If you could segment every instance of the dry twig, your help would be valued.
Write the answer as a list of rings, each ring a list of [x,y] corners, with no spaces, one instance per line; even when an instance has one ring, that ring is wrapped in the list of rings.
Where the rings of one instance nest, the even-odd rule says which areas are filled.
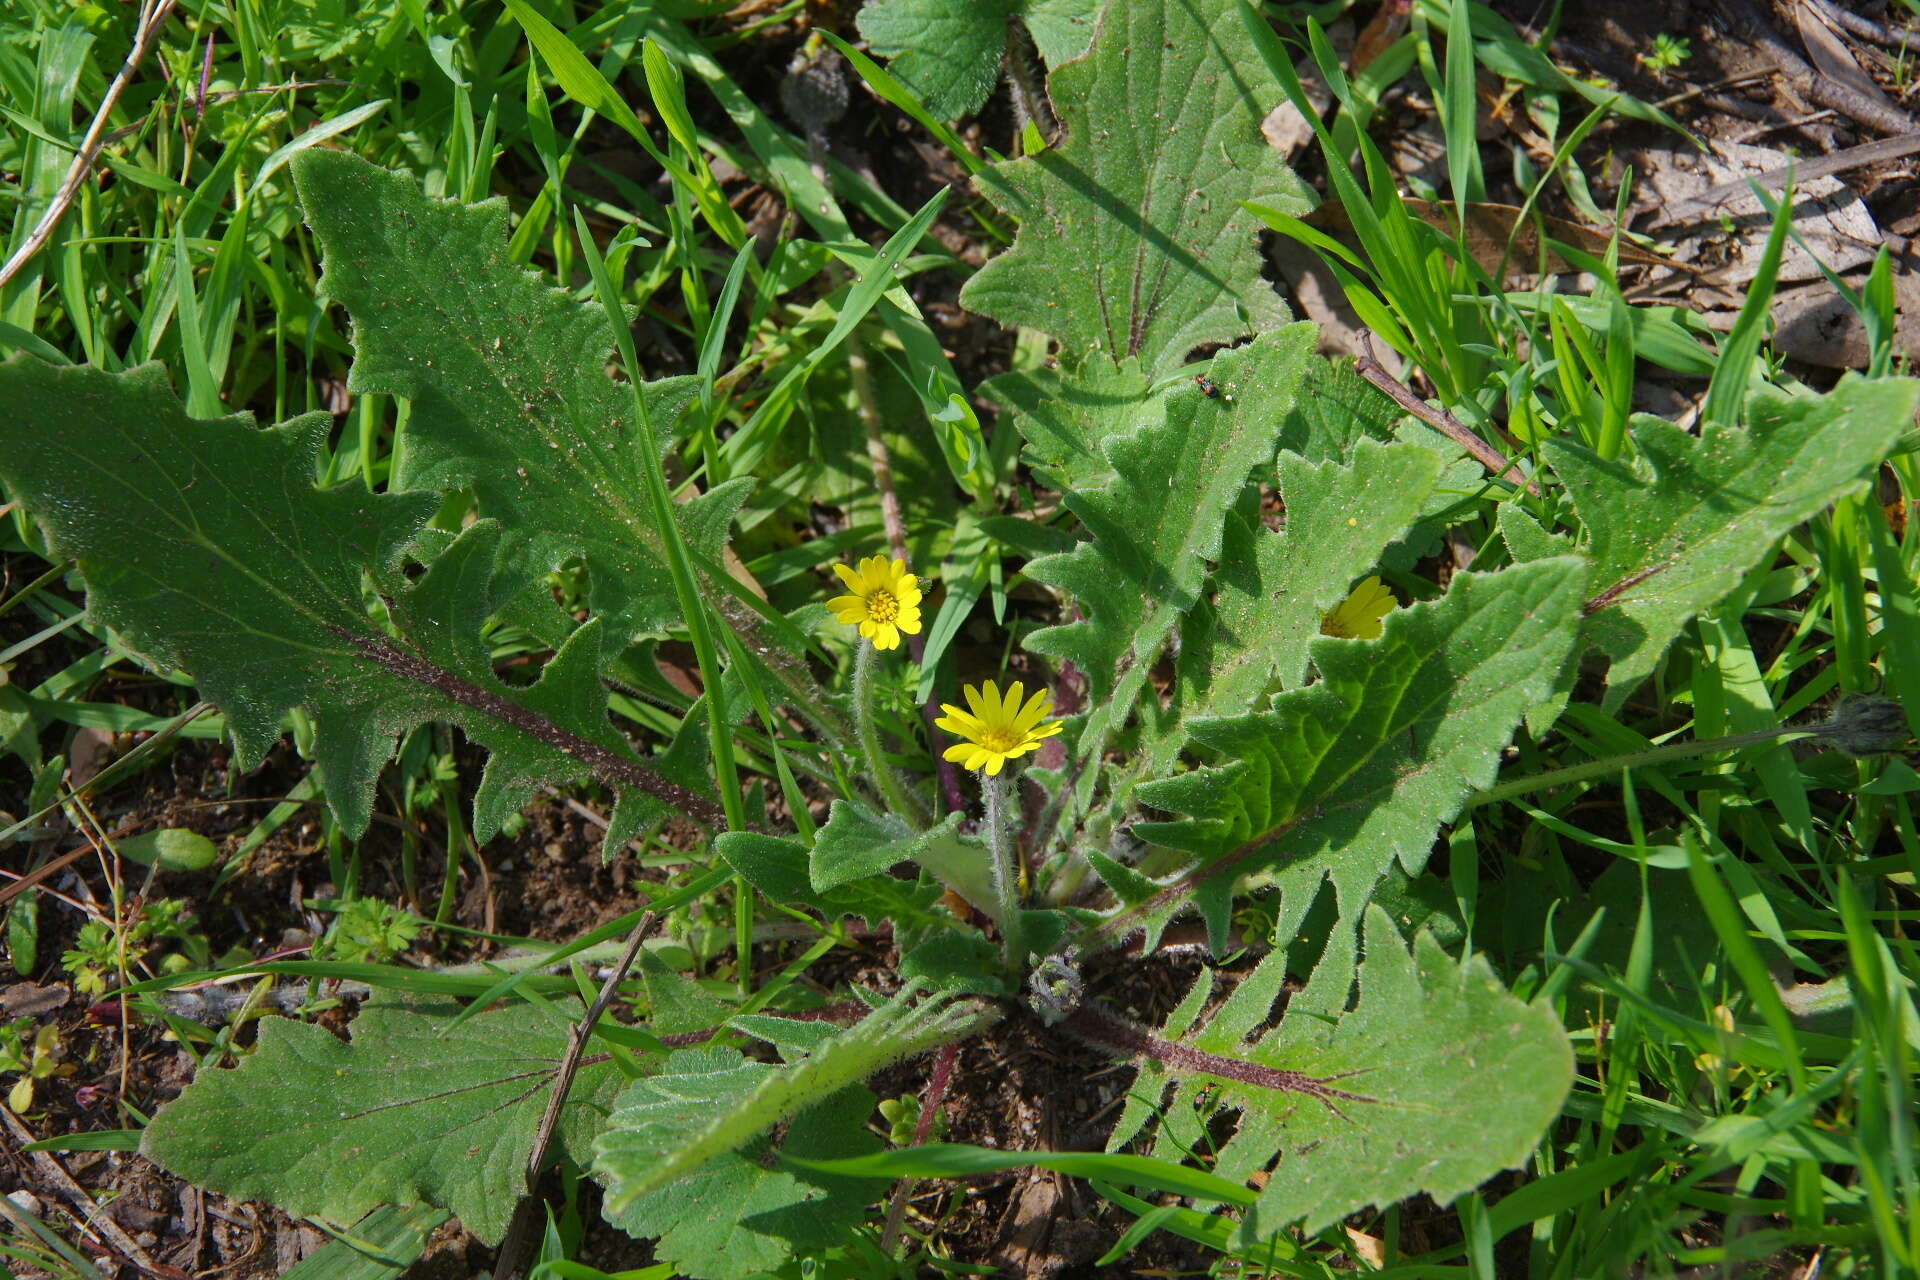
[[[526,1188],[498,1252],[493,1274],[494,1280],[505,1280],[520,1270],[539,1201],[537,1190],[563,1109],[595,1026],[609,1005],[620,983],[624,980],[657,918],[650,909],[642,915],[631,932],[626,950],[605,979],[591,1007],[572,1030],[568,1050],[556,1074],[549,1101],[539,1123],[526,1167]]]
[[[1904,134],[1915,130],[1915,121],[1851,87],[1818,72],[1785,42],[1751,0],[1719,0],[1736,34],[1766,55],[1774,59],[1782,73],[1792,78],[1794,88],[1816,103],[1832,109],[1865,126],[1887,134]]]
[[[1365,353],[1356,360],[1356,372],[1392,399],[1406,411],[1451,438],[1503,481],[1525,488],[1537,496],[1539,491],[1536,483],[1525,476],[1516,464],[1511,462],[1448,412],[1428,405],[1389,372],[1376,357],[1370,333],[1362,332]]]
[[[103,144],[107,120],[140,64],[144,61],[177,0],[144,0],[134,45],[104,97],[56,195],[24,241],[0,270],[0,290],[4,288],[49,241],[56,227],[80,191]]]

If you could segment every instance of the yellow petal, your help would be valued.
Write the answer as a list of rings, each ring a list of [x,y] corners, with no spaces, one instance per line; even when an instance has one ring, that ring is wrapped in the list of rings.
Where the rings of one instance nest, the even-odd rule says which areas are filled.
[[[971,713],[976,719],[985,720],[984,704],[981,691],[978,687],[966,684],[963,688],[963,694]],[[992,684],[989,680],[986,687],[992,689]]]
[[[996,682],[989,681],[987,687],[990,699],[991,723],[998,727],[1005,724],[1005,695],[1000,689]]]
[[[966,760],[977,748],[974,744],[967,742],[962,742],[949,747],[943,752],[943,758],[947,761],[964,764]]]
[[[1005,762],[1007,756],[1000,754],[992,754],[987,761],[986,771],[989,776],[997,776]]]
[[[1002,718],[1010,724],[1015,720],[1024,694],[1024,686],[1022,681],[1014,681],[1005,693],[1001,711]]]
[[[868,618],[859,623],[859,630],[861,635],[870,638],[874,636],[882,625],[872,619]]]
[[[909,581],[901,583],[895,593],[896,599],[903,608],[916,606],[923,601],[923,592]]]
[[[891,623],[883,623],[879,625],[878,633],[874,638],[875,649],[886,651],[898,647],[900,643],[900,633],[896,625]]]
[[[922,628],[921,613],[916,609],[901,611],[896,618],[896,624],[903,633],[910,635],[920,634]]]
[[[1025,733],[1035,724],[1045,718],[1049,710],[1050,696],[1046,690],[1039,690],[1031,697],[1014,718],[1014,725],[1017,732]]]
[[[849,590],[857,592],[862,589],[862,582],[860,577],[854,570],[843,564],[835,563],[831,566],[835,573],[848,588]]]

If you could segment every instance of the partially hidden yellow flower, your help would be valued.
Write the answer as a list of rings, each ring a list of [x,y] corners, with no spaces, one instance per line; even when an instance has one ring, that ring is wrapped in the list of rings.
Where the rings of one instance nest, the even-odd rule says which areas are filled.
[[[839,623],[858,628],[860,634],[870,639],[878,651],[899,647],[901,633],[912,635],[921,632],[921,592],[916,575],[906,571],[905,560],[877,555],[862,559],[857,571],[837,562],[832,567],[851,594],[835,597],[827,603]]]
[[[1346,599],[1322,616],[1321,634],[1345,638],[1376,639],[1382,635],[1384,616],[1398,607],[1395,597],[1377,576],[1369,576],[1356,586]]]
[[[946,749],[943,757],[973,771],[984,769],[990,777],[998,774],[1006,762],[1037,749],[1043,740],[1060,732],[1063,724],[1057,720],[1044,722],[1051,711],[1051,696],[1046,690],[1039,690],[1023,703],[1024,684],[1015,680],[1003,698],[995,682],[988,679],[982,687],[964,686],[964,697],[970,710],[942,703],[946,715],[935,721],[937,726],[965,740]]]

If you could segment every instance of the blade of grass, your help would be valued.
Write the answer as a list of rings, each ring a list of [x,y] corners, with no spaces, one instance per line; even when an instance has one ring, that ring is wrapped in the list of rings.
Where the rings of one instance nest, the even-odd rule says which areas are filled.
[[[1770,307],[1790,225],[1793,187],[1790,179],[1779,203],[1775,208],[1772,226],[1745,301],[1729,335],[1721,346],[1720,362],[1711,379],[1702,410],[1702,421],[1731,426],[1740,425],[1745,398],[1752,381],[1753,365],[1770,322]],[[1763,201],[1767,200],[1756,184],[1753,188]]]
[[[644,475],[658,528],[666,551],[676,594],[695,652],[704,690],[709,701],[710,746],[729,831],[747,829],[720,661],[712,636],[710,614],[698,590],[693,562],[665,480],[661,451],[643,391],[644,376],[635,351],[630,326],[614,324],[615,339],[634,400],[639,447],[646,462]],[[575,209],[575,232],[590,270],[599,302],[609,316],[625,315],[620,291],[609,275],[581,210]]]
[[[1688,877],[1727,957],[1742,980],[1754,1008],[1775,1037],[1795,1092],[1804,1092],[1808,1086],[1807,1070],[1796,1028],[1759,953],[1748,936],[1746,924],[1718,870],[1695,841],[1689,838]]]

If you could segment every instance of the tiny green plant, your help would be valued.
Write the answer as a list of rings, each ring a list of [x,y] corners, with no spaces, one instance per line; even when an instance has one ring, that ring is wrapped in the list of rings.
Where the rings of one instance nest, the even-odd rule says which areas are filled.
[[[332,958],[352,962],[388,962],[406,950],[420,934],[425,922],[404,909],[380,899],[356,898],[342,906],[326,933],[313,947],[314,959]]]
[[[18,1076],[7,1090],[6,1103],[16,1115],[24,1115],[34,1107],[39,1083],[52,1078],[72,1076],[78,1069],[75,1064],[63,1060],[63,1049],[60,1028],[51,1022],[36,1026],[34,1018],[23,1016],[0,1025],[0,1075]]]
[[[1683,37],[1677,37],[1665,32],[1655,34],[1653,49],[1638,55],[1638,61],[1650,71],[1657,73],[1678,68],[1691,57],[1690,41]]]
[[[1817,392],[1763,385],[1747,316],[1697,432],[1626,410],[1637,324],[1668,344],[1687,338],[1672,319],[1458,294],[1486,282],[1404,212],[1380,171],[1340,192],[1373,212],[1350,292],[1471,424],[1326,359],[1262,274],[1262,226],[1302,237],[1313,195],[1261,136],[1262,120],[1298,83],[1265,18],[1240,1],[979,6],[886,0],[863,19],[869,35],[953,26],[967,41],[941,111],[978,105],[1012,26],[1040,40],[1061,135],[1027,157],[981,168],[979,213],[1016,229],[959,293],[971,312],[1028,335],[1025,359],[977,389],[1004,409],[987,433],[903,280],[951,261],[924,248],[944,196],[892,218],[885,244],[863,244],[799,155],[750,127],[808,226],[764,256],[717,191],[680,76],[706,65],[667,18],[633,27],[667,151],[568,37],[518,0],[509,5],[563,85],[647,144],[673,192],[658,247],[624,214],[611,236],[553,182],[515,231],[503,202],[437,194],[344,148],[308,147],[286,165],[323,272],[311,311],[350,318],[350,392],[405,408],[366,427],[348,471],[331,413],[222,414],[216,387],[182,400],[156,363],[56,364],[29,350],[0,363],[0,477],[29,537],[85,579],[88,623],[213,705],[242,771],[294,733],[339,843],[361,839],[383,804],[449,816],[444,923],[458,866],[554,789],[603,798],[606,858],[674,829],[684,845],[643,909],[509,963],[423,970],[399,963],[428,922],[346,885],[311,960],[243,964],[238,973],[364,982],[348,1034],[277,1015],[214,1055],[141,1135],[147,1157],[202,1186],[337,1223],[427,1206],[492,1246],[527,1238],[551,1166],[594,1181],[608,1223],[653,1242],[659,1275],[887,1274],[912,1265],[902,1181],[1032,1165],[1088,1177],[1104,1200],[1252,1266],[1357,1213],[1423,1196],[1460,1206],[1468,1240],[1408,1273],[1443,1274],[1534,1220],[1478,1191],[1501,1172],[1538,1166],[1537,1201],[1589,1196],[1565,1149],[1605,1163],[1626,1126],[1697,1140],[1703,1165],[1817,1188],[1812,1156],[1773,1145],[1773,1111],[1719,1134],[1690,1109],[1692,1090],[1763,1088],[1759,1070],[1785,1074],[1781,1108],[1825,1106],[1863,1066],[1791,1018],[1755,937],[1790,957],[1831,919],[1760,911],[1743,848],[1780,849],[1722,765],[1747,758],[1786,822],[1815,823],[1782,735],[1840,748],[1821,789],[1904,805],[1856,760],[1905,744],[1907,674],[1916,647],[1910,555],[1860,498],[1902,452],[1920,389],[1883,371]],[[1473,844],[1488,811],[1519,815],[1513,882],[1571,841],[1633,871],[1683,870],[1724,963],[1688,1013],[1655,978],[1645,892],[1618,972],[1597,965],[1603,922],[1496,921]],[[1129,1066],[1104,1152],[998,1151],[944,1141],[940,1108],[959,1046],[1012,1026]],[[1772,716],[1742,617],[1801,594],[1810,551],[1872,564],[1880,595],[1834,599],[1856,657],[1830,716]],[[208,981],[217,967],[180,901],[85,925],[64,962],[88,995]],[[1105,998],[1100,974],[1166,948],[1176,928],[1240,970],[1203,969],[1152,1018]],[[1853,881],[1910,864],[1900,855],[1814,867],[1857,975],[1896,961]],[[677,281],[701,358],[678,374],[641,360],[629,318]],[[1886,982],[1857,994],[1890,1095],[1857,1106],[1901,1109],[1911,1012]],[[1658,1044],[1689,1083],[1656,1100],[1577,1072],[1631,1039]],[[1536,324],[1590,375],[1542,401],[1532,366],[1483,338]],[[1888,1206],[1913,1190],[1900,1153],[1851,1111],[1834,1114]],[[1697,736],[1654,744],[1618,721],[1629,699],[1687,691]],[[1496,365],[1531,412],[1527,457],[1502,457],[1481,375]],[[1555,85],[1481,14],[1447,6],[1451,72],[1471,71],[1477,22],[1510,67]],[[794,313],[784,365],[752,343],[725,369],[737,310]],[[1614,835],[1574,827],[1565,798],[1628,776]],[[864,423],[819,464],[836,415],[801,411],[841,373]],[[1576,1018],[1576,976],[1620,1005],[1608,1044]],[[857,943],[890,962],[883,981],[847,982],[821,960]],[[884,393],[922,419],[897,450],[874,408]],[[18,1024],[0,1037],[0,1068],[42,1071]],[[1711,757],[1704,803],[1659,769]],[[1483,940],[1525,930],[1531,960],[1498,965]],[[173,838],[144,849],[155,866],[208,852]],[[794,512],[833,506],[846,518],[798,537]],[[538,238],[552,240],[558,284],[525,265]],[[931,1062],[925,1094],[896,1094],[902,1073]],[[1554,770],[1544,753],[1572,741],[1589,758]],[[1632,777],[1665,802],[1650,823]]]

